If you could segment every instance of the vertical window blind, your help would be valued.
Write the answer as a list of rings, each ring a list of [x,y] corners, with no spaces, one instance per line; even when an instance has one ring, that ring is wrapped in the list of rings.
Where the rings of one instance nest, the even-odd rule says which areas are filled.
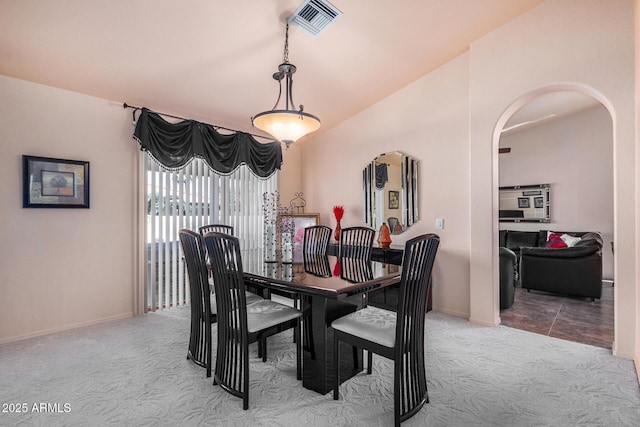
[[[183,168],[172,171],[160,167],[148,154],[143,152],[145,158],[146,228],[146,256],[145,271],[147,312],[189,304],[188,280],[178,236],[179,229],[186,228],[197,232],[200,226],[216,223],[234,226],[234,235],[239,238],[241,247],[248,249],[262,247],[264,215],[262,205],[263,193],[276,191],[278,187],[278,171],[266,179],[257,177],[244,163],[229,174],[223,175],[213,172],[201,158],[195,158]]]

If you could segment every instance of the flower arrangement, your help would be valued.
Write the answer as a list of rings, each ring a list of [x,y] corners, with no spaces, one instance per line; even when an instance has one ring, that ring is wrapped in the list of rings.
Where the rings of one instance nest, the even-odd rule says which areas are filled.
[[[339,205],[333,207],[333,213],[337,221],[339,221],[341,220],[343,216],[345,211],[343,206]]]
[[[333,207],[333,212],[334,216],[336,219],[337,223],[334,235],[334,239],[338,242],[340,241],[341,226],[340,222],[343,217],[345,211],[343,206],[339,205]]]

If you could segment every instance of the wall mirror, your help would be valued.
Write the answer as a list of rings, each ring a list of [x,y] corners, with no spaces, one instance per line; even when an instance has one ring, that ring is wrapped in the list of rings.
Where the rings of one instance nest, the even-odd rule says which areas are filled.
[[[418,190],[417,186],[418,174],[418,162],[411,157],[395,151],[382,154],[369,163],[363,171],[364,222],[374,229],[379,229],[383,222],[387,223],[392,234],[400,234],[418,220]]]
[[[550,184],[504,187],[499,187],[499,221],[504,222],[540,222],[545,223],[550,222]]]

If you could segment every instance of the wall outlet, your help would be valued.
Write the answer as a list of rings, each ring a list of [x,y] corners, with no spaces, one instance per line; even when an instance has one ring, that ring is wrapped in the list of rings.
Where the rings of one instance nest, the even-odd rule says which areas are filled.
[[[435,223],[435,228],[438,229],[444,229],[444,219],[442,218],[436,218]]]

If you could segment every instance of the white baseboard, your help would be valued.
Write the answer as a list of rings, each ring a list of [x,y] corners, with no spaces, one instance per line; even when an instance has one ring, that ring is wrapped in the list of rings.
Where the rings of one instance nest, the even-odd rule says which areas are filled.
[[[432,309],[434,311],[459,317],[469,320],[469,315],[468,313],[458,312],[454,310],[452,310],[437,306],[433,306]]]
[[[634,357],[634,362],[636,370],[636,375],[638,382],[639,386],[640,384],[640,360],[639,356],[635,356],[637,357]]]
[[[133,317],[133,312],[129,312],[107,317],[79,323],[39,331],[32,333],[10,337],[0,340],[0,344],[4,344],[45,335],[68,330],[79,328],[112,321],[130,317]]]

